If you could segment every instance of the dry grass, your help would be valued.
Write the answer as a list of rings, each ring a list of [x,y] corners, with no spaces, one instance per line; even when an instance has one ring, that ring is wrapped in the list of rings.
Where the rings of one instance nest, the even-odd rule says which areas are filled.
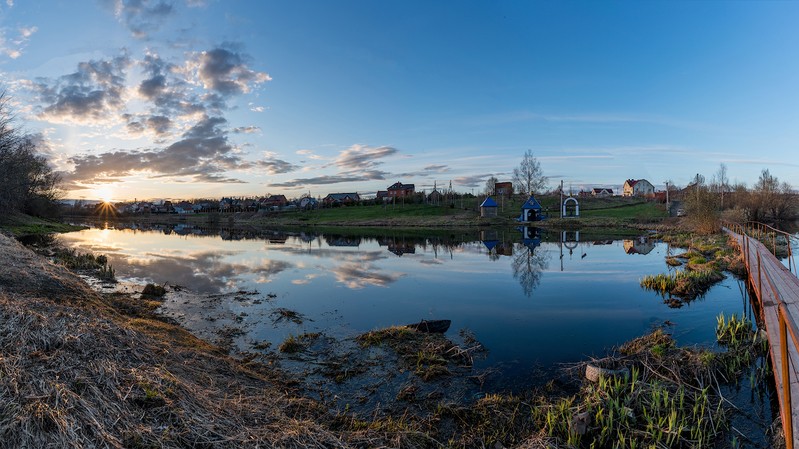
[[[350,443],[324,427],[325,411],[315,402],[293,396],[273,373],[262,367],[239,364],[172,325],[152,319],[125,317],[68,271],[42,260],[9,238],[0,235],[0,251],[3,255],[0,277],[0,447],[50,447],[71,448],[96,447],[130,448],[159,447],[350,447]]]

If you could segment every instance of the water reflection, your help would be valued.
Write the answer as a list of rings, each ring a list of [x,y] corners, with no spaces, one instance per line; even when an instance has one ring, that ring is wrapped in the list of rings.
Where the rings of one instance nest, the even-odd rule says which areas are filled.
[[[355,290],[371,287],[386,288],[417,270],[387,262],[390,257],[407,257],[423,266],[440,267],[455,259],[456,254],[486,254],[491,262],[509,261],[510,271],[526,297],[531,297],[548,269],[553,252],[539,249],[543,242],[557,243],[561,271],[565,270],[564,261],[577,253],[581,259],[586,257],[590,246],[611,245],[615,241],[604,236],[581,237],[579,230],[546,231],[528,225],[512,229],[487,229],[475,234],[469,232],[443,233],[430,237],[408,236],[387,231],[380,235],[367,237],[354,233],[318,233],[313,231],[263,230],[225,228],[188,224],[131,224],[119,225],[117,229],[105,228],[91,238],[66,238],[87,249],[109,255],[119,277],[179,285],[200,293],[218,293],[239,289],[243,283],[252,288],[272,283],[282,272],[291,271],[290,285],[304,286],[330,279],[338,285]],[[644,236],[623,241],[623,251],[628,254],[649,254],[657,243]],[[180,244],[151,241],[154,234],[185,239],[188,243]],[[260,241],[264,246],[218,244],[224,242]]]
[[[520,284],[525,295],[530,297],[535,289],[540,283],[543,273],[548,268],[549,262],[549,253],[540,251],[536,253],[534,245],[523,244],[513,257],[511,266],[513,271],[513,276]]]
[[[650,253],[655,247],[655,243],[644,235],[635,239],[628,239],[624,240],[623,244],[626,254],[640,254],[645,255]]]
[[[645,237],[625,240],[599,231],[548,231],[530,227],[478,231],[465,229],[432,231],[428,236],[408,235],[389,229],[369,232],[342,229],[329,234],[307,230],[255,230],[223,229],[182,224],[176,226],[133,224],[121,229],[91,229],[59,237],[68,245],[107,254],[120,279],[181,285],[192,291],[213,296],[240,291],[258,291],[260,296],[232,301],[219,297],[210,303],[168,299],[163,308],[191,328],[234,324],[246,327],[238,343],[246,351],[250,342],[271,341],[275,347],[289,334],[317,331],[336,336],[347,336],[385,326],[417,322],[423,319],[452,319],[452,336],[465,327],[471,329],[490,351],[486,364],[504,363],[522,377],[530,366],[577,360],[645,333],[654,324],[667,320],[677,323],[678,338],[688,344],[713,341],[716,315],[726,307],[731,313],[740,311],[740,296],[728,286],[715,288],[703,299],[676,311],[664,304],[658,294],[642,290],[638,283],[641,276],[665,271],[666,244]],[[269,317],[278,308],[290,309],[308,318],[304,324],[274,323]],[[211,308],[219,308],[224,318],[214,318]]]

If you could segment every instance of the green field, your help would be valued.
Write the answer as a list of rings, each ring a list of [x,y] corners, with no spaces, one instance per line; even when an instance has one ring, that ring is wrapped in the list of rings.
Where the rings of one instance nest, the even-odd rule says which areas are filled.
[[[525,199],[519,198],[501,200],[497,218],[488,219],[479,217],[479,199],[457,200],[452,206],[441,205],[400,204],[384,206],[351,206],[303,212],[284,212],[272,213],[260,218],[253,218],[253,224],[316,225],[398,226],[403,227],[432,226],[478,226],[515,224]],[[667,216],[665,209],[662,205],[640,199],[615,197],[613,198],[580,198],[580,218],[569,219],[570,225],[599,225],[622,226],[628,223],[658,222]],[[558,196],[543,196],[538,199],[554,224],[561,223],[558,204],[560,200]]]
[[[83,229],[82,227],[65,224],[55,221],[47,220],[22,214],[12,214],[0,220],[0,230],[17,237],[33,235],[43,235],[47,234],[69,232]]]

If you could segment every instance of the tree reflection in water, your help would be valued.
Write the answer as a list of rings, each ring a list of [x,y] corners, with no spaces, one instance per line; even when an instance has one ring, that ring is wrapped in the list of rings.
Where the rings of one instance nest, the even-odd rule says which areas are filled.
[[[533,292],[540,282],[544,271],[549,267],[550,254],[545,251],[540,251],[536,252],[537,245],[531,245],[519,244],[513,256],[512,262],[513,276],[519,283],[526,296],[531,297]]]

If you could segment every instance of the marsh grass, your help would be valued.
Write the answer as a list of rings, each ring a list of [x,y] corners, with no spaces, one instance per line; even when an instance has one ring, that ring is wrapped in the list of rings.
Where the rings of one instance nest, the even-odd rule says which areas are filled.
[[[298,325],[303,323],[306,319],[304,315],[303,315],[298,312],[285,308],[278,308],[271,312],[270,315],[274,324],[277,324],[284,321],[288,321]]]
[[[166,288],[163,286],[150,283],[146,284],[141,293],[143,295],[153,297],[163,297],[166,293]]]
[[[590,361],[601,365],[630,367],[630,376],[602,377],[595,383],[584,381],[576,391],[561,388],[552,382],[535,391],[526,391],[519,394],[490,394],[466,406],[440,403],[435,405],[429,404],[430,414],[423,418],[405,414],[387,419],[377,417],[370,421],[342,420],[343,429],[399,430],[419,438],[404,439],[399,437],[394,447],[450,447],[455,448],[494,447],[635,448],[706,448],[728,439],[730,410],[719,393],[721,386],[737,380],[731,369],[730,359],[746,360],[745,353],[752,354],[748,362],[767,355],[759,341],[742,336],[739,345],[726,347],[726,352],[715,352],[705,348],[680,348],[666,331],[659,329],[621,346],[605,359]],[[575,376],[584,371],[585,364],[578,364],[568,371]],[[403,396],[413,398],[415,392],[411,389]],[[415,399],[415,406],[425,406],[424,402]]]
[[[90,272],[96,276],[101,280],[108,282],[116,282],[115,271],[112,266],[108,264],[108,258],[104,255],[100,255],[96,256],[90,253],[81,253],[72,248],[55,247],[53,251],[52,260],[56,263],[62,265],[71,270]]]
[[[290,334],[279,346],[278,350],[283,353],[290,354],[298,353],[304,351],[322,335],[319,333],[306,333],[295,336]]]
[[[681,270],[672,273],[666,274],[649,275],[642,278],[640,282],[641,286],[649,290],[653,290],[663,294],[670,294],[681,298],[685,300],[691,300],[705,293],[716,283],[725,278],[721,272],[708,270],[691,271]]]
[[[357,336],[356,340],[363,349],[374,346],[385,346],[393,350],[399,356],[402,367],[411,371],[425,382],[438,377],[451,375],[457,367],[463,367],[470,368],[473,364],[475,355],[485,350],[480,343],[467,331],[463,335],[465,346],[461,347],[448,339],[443,334],[421,332],[405,326],[393,326],[371,331]]]
[[[728,269],[736,273],[740,270],[741,256],[734,251],[728,238],[722,234],[702,235],[701,236],[683,233],[662,235],[663,239],[673,245],[687,248],[686,252],[666,257],[666,263],[670,266],[684,266],[681,270],[671,272],[644,276],[639,283],[643,288],[655,291],[661,294],[671,296],[669,303],[678,306],[685,302],[690,301],[704,294],[714,285],[725,278],[723,271]]]

